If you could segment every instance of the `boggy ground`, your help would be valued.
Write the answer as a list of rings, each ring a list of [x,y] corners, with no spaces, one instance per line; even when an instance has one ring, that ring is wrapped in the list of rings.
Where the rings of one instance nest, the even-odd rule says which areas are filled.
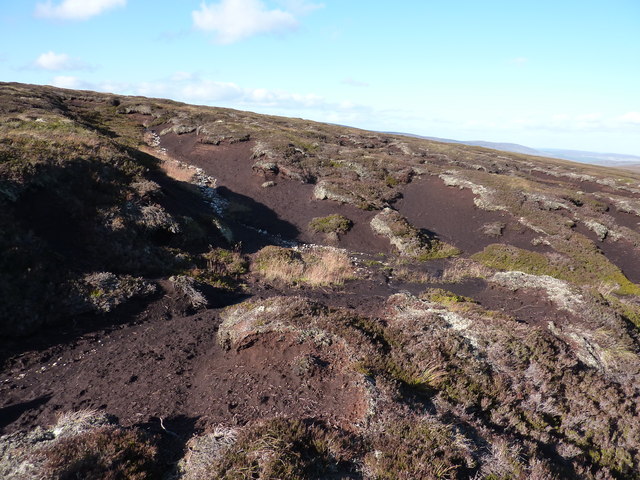
[[[196,419],[195,426],[200,429],[219,423],[243,424],[266,416],[288,415],[326,419],[345,428],[363,418],[363,393],[352,376],[340,369],[345,362],[344,353],[325,352],[299,342],[287,334],[268,334],[237,351],[225,351],[216,340],[222,309],[210,309],[185,317],[185,307],[167,283],[166,290],[140,313],[131,308],[122,308],[94,322],[94,330],[83,334],[83,328],[48,331],[26,343],[22,340],[5,345],[6,362],[1,381],[2,403],[0,426],[5,434],[36,425],[46,426],[54,422],[59,412],[89,408],[100,409],[117,416],[122,426],[164,420],[170,425],[172,418]],[[480,279],[472,279],[450,284],[397,281],[373,269],[341,287],[292,287],[280,284],[266,284],[259,278],[249,279],[249,302],[259,302],[275,297],[300,295],[329,306],[376,318],[389,297],[399,292],[413,292],[416,296],[429,288],[442,287],[454,294],[473,298],[482,307],[511,314],[517,322],[538,324],[550,321],[563,326],[571,315],[558,309],[547,298],[522,290],[514,292]],[[296,370],[296,361],[303,361],[306,356],[323,367],[309,377]],[[436,276],[443,266],[441,261],[430,268]]]
[[[209,175],[216,179],[220,194],[231,202],[233,213],[239,221],[288,239],[306,243],[326,243],[326,238],[309,230],[308,225],[313,218],[339,213],[352,220],[354,226],[334,243],[338,246],[358,252],[376,253],[389,251],[389,244],[382,238],[371,234],[369,224],[376,212],[362,210],[352,205],[331,201],[316,201],[313,196],[314,185],[267,173],[258,172],[252,169],[255,159],[251,157],[254,142],[247,141],[231,144],[224,142],[219,145],[202,144],[195,134],[176,135],[170,133],[162,137],[161,144],[170,157],[201,168]],[[250,248],[255,239],[244,236],[240,239]],[[269,188],[261,186],[266,182],[274,182]],[[255,236],[255,232],[250,232],[249,236]]]
[[[32,307],[40,319],[14,332],[1,346],[0,407],[0,474],[8,478],[83,476],[88,465],[101,475],[121,469],[123,478],[442,478],[638,478],[639,396],[637,257],[635,178],[618,178],[612,171],[586,170],[585,177],[571,164],[502,153],[218,109],[202,109],[160,101],[5,85],[0,157],[2,221],[20,249],[3,252],[0,260],[13,268],[48,266],[19,285],[39,286],[54,271],[60,287],[38,297],[43,305],[58,294],[58,316],[46,317],[48,309]],[[313,230],[311,220],[330,215],[351,220],[346,232]],[[19,142],[30,142],[43,139],[35,167],[23,168]],[[12,321],[18,318],[22,305],[0,277],[0,294],[11,302]],[[93,455],[107,434],[116,451],[102,457]],[[85,170],[66,160],[68,153],[94,159]],[[56,200],[56,216],[47,217],[47,197]],[[62,129],[76,144],[54,143]],[[92,246],[66,241],[91,237]]]

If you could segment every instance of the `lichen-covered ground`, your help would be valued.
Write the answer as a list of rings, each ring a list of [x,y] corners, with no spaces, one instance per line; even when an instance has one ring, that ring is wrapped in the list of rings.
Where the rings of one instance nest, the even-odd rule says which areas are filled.
[[[0,84],[0,417],[0,478],[177,478],[488,479],[640,479],[639,351],[640,305],[640,176],[631,172],[224,109],[188,106],[174,102],[14,84]]]

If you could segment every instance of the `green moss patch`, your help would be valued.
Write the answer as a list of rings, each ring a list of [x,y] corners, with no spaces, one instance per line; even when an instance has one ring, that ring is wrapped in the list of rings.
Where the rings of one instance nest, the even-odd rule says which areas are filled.
[[[318,217],[314,218],[309,222],[308,226],[311,231],[318,233],[322,233],[329,234],[333,233],[338,234],[345,234],[353,227],[353,223],[350,219],[338,214],[334,214],[323,217]]]
[[[547,275],[571,282],[577,285],[597,286],[603,283],[617,285],[616,293],[623,294],[640,295],[640,287],[627,279],[619,268],[612,264],[593,244],[583,237],[576,235],[566,241],[556,242],[556,249],[567,255],[565,261],[559,261],[543,254],[522,249],[513,246],[501,244],[493,244],[488,246],[481,252],[475,254],[471,258],[489,267],[502,270],[514,270],[536,275]]]

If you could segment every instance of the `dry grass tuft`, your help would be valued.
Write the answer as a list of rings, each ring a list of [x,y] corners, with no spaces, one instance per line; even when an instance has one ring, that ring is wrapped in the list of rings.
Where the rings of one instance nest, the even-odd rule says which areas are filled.
[[[302,257],[307,262],[302,281],[313,286],[343,284],[346,280],[354,278],[354,269],[351,261],[345,251],[327,248],[315,249],[310,253]]]
[[[195,174],[195,170],[189,168],[180,162],[172,160],[164,160],[160,165],[161,169],[170,177],[178,181],[188,183],[192,183],[194,179]]]
[[[413,283],[427,283],[437,281],[437,279],[433,278],[428,272],[424,272],[409,268],[405,266],[394,266],[390,277],[397,281]]]
[[[486,278],[493,274],[493,270],[485,266],[480,263],[467,258],[456,258],[448,261],[443,270],[440,280],[446,283],[456,283],[467,278]]]
[[[53,428],[52,432],[56,438],[61,438],[78,435],[86,432],[101,426],[109,425],[110,419],[104,414],[92,409],[84,409],[76,411],[66,411],[59,415],[56,424]]]
[[[303,274],[305,266],[300,253],[291,249],[274,246],[267,246],[262,249],[256,254],[253,267],[267,280],[281,282],[288,284],[298,282]]]
[[[355,269],[346,251],[329,247],[312,247],[299,250],[290,249],[274,246],[268,246],[259,251],[255,256],[254,267],[264,278],[270,281],[275,281],[290,285],[301,284],[316,286],[341,285],[347,280],[355,278]]]

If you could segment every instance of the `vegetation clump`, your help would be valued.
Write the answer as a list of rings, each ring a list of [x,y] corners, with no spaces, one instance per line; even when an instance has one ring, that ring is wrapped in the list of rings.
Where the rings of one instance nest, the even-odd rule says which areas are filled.
[[[309,222],[309,226],[310,230],[317,233],[334,234],[342,235],[348,232],[353,227],[353,222],[344,216],[337,214],[333,214],[325,217],[316,217]]]
[[[203,478],[214,478],[224,480],[247,478],[258,478],[267,480],[286,479],[326,478],[335,476],[355,474],[357,470],[357,461],[360,451],[357,441],[352,435],[319,423],[301,421],[296,419],[277,418],[257,423],[244,429],[238,434],[236,442],[210,467]]]
[[[305,285],[317,286],[340,285],[350,279],[354,278],[355,271],[352,263],[345,251],[329,247],[314,247],[298,250],[275,246],[267,246],[256,253],[254,260],[254,269],[267,280],[290,285]]]
[[[372,218],[370,223],[372,230],[377,234],[387,237],[392,244],[401,256],[423,261],[454,256],[460,254],[459,250],[452,246],[435,238],[430,238],[422,232],[414,227],[402,216],[396,211],[386,207],[385,209]]]
[[[136,297],[143,297],[156,292],[156,286],[142,278],[127,276],[118,276],[110,272],[95,272],[84,276],[80,281],[75,283],[76,295],[70,299],[74,313],[79,313],[92,310],[106,313],[130,299]]]
[[[448,425],[444,425],[434,420],[422,419],[392,421],[380,428],[380,433],[375,436],[372,443],[373,450],[366,455],[364,468],[373,478],[382,480],[411,479],[458,479],[471,471],[469,467],[475,464],[464,438],[457,436]]]
[[[208,433],[191,438],[178,468],[187,480],[215,478],[514,479],[640,479],[639,447],[640,429],[640,288],[636,281],[638,190],[638,174],[484,149],[231,110],[42,87],[0,83],[0,336],[28,335],[47,325],[65,324],[63,336],[42,334],[47,341],[74,335],[72,343],[23,352],[34,342],[7,341],[3,409],[19,416],[8,428],[35,424],[65,403],[102,405],[101,390],[114,384],[125,393],[120,400],[104,399],[104,405],[152,429],[155,396],[167,401],[167,412],[184,414],[180,437],[163,429],[161,442],[134,428],[120,428],[94,412],[64,415],[56,426],[0,436],[0,478],[169,478],[172,467],[158,452],[167,444],[181,452],[199,401],[211,408],[196,420]],[[352,218],[371,218],[371,231],[388,239],[395,254],[385,263],[362,259],[359,268],[376,267],[360,284],[343,284],[358,276],[357,261],[365,256],[330,247],[264,245],[277,239],[256,229],[254,203],[265,198],[265,225],[274,199],[294,183],[297,193],[314,191],[312,201],[335,201],[368,210]],[[468,231],[470,249],[484,247],[491,238],[516,245],[493,244],[467,259],[427,229],[419,229],[392,207],[409,182],[424,180],[429,175],[437,188],[458,187],[472,191],[451,203],[453,212],[468,200],[476,226]],[[347,234],[355,222],[335,213],[300,225],[298,211],[280,222],[281,231],[316,233],[326,243],[359,240]],[[221,188],[237,173],[227,195],[205,171],[171,158],[187,156],[191,145],[203,163],[220,153]],[[127,357],[155,363],[161,368],[144,379],[130,373],[119,354],[127,349]],[[77,385],[80,368],[90,387],[42,396],[52,385]],[[237,153],[247,161],[233,162],[232,174],[221,164]],[[250,248],[231,247],[242,236],[250,237]],[[118,307],[133,300],[143,311]],[[361,244],[373,250],[378,243],[365,238]],[[252,297],[237,304],[239,290]],[[311,396],[291,394],[298,386]],[[417,297],[401,289],[424,290]],[[149,392],[149,406],[138,399]],[[245,404],[229,397],[246,396]]]
[[[157,446],[140,431],[131,429],[127,430],[115,427],[105,427],[60,440],[42,451],[44,458],[44,471],[48,478],[54,478],[62,480],[80,478],[91,480],[143,480],[160,479],[162,472]]]
[[[66,412],[60,415],[56,424],[48,428],[39,427],[30,432],[18,432],[0,437],[0,474],[2,478],[29,479],[41,478],[67,480],[80,478],[91,480],[127,480],[132,479],[145,480],[162,479],[163,469],[157,439],[136,428],[124,428],[113,423],[113,419],[92,410],[81,410],[74,412]]]
[[[579,285],[590,286],[594,288],[604,282],[612,285],[618,293],[640,295],[640,287],[627,279],[621,271],[590,243],[586,239],[574,236],[572,241],[563,242],[559,248],[566,251],[566,255],[548,255],[519,248],[514,246],[501,244],[493,244],[488,246],[481,252],[475,254],[471,258],[489,267],[502,270],[513,270],[535,275],[547,275]]]

